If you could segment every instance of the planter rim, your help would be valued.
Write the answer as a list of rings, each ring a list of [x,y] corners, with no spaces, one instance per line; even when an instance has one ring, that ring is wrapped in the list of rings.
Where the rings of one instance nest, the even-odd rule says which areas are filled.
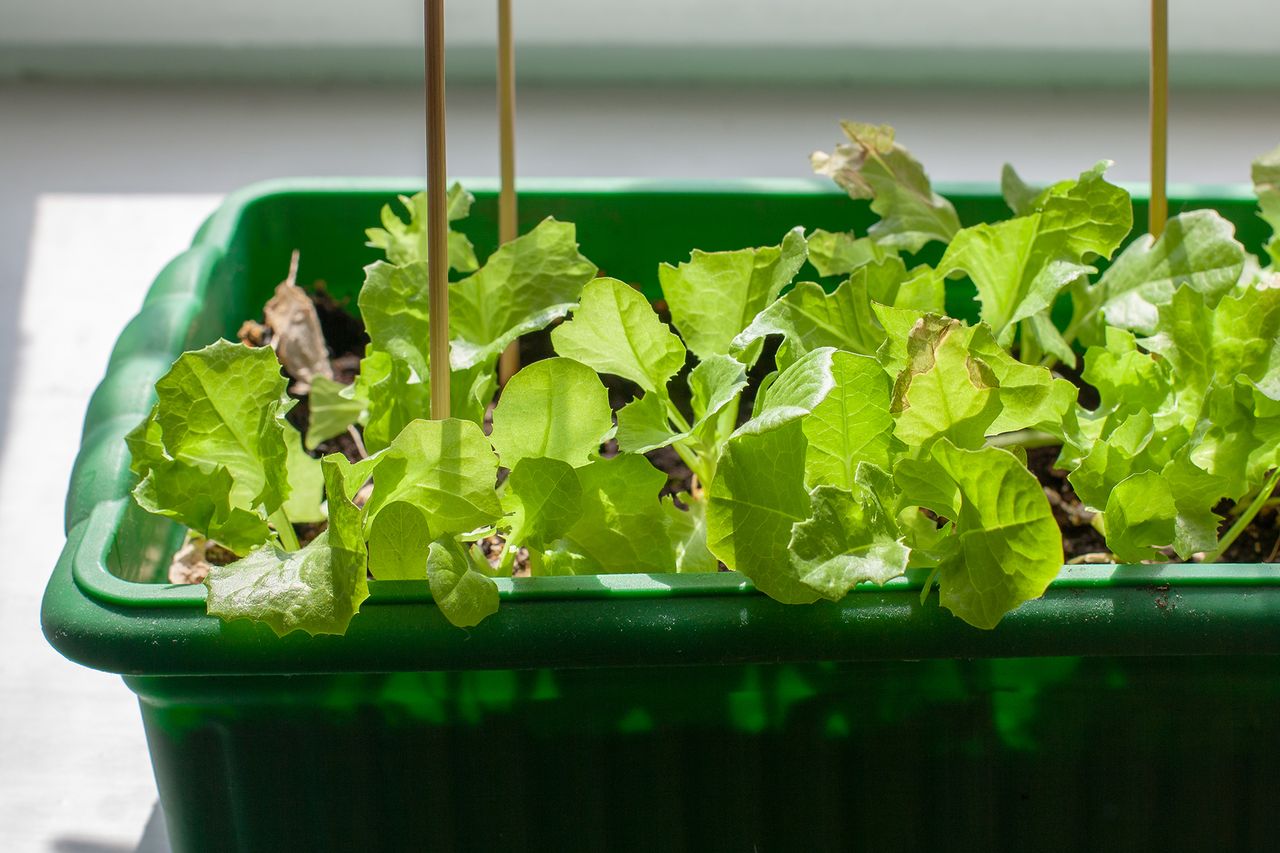
[[[766,613],[771,627],[736,651],[719,651],[733,659],[782,659],[799,647],[777,646],[777,631],[789,632],[804,650],[820,649],[819,635],[830,633],[832,607],[852,636],[885,635],[861,648],[839,652],[860,657],[923,657],[1016,652],[1020,654],[1125,653],[1114,632],[1094,631],[1090,624],[1138,608],[1152,612],[1117,629],[1136,653],[1226,652],[1242,647],[1280,653],[1280,567],[1266,564],[1065,565],[1043,599],[1022,605],[991,633],[967,627],[933,604],[920,606],[921,572],[876,587],[861,585],[840,603],[790,607],[770,601],[737,573],[678,575],[625,574],[497,580],[504,609],[481,626],[466,632],[451,628],[438,616],[425,581],[371,581],[370,597],[345,638],[276,638],[262,625],[223,623],[204,614],[205,586],[131,582],[112,573],[107,564],[131,497],[120,488],[130,463],[121,438],[146,414],[135,393],[130,407],[113,405],[111,383],[131,369],[128,382],[150,375],[148,387],[191,342],[187,338],[211,272],[229,248],[248,209],[273,197],[315,194],[403,192],[414,179],[306,178],[265,181],[231,193],[199,230],[192,245],[161,273],[134,322],[168,330],[141,347],[116,346],[106,377],[90,405],[66,506],[67,545],[47,587],[42,614],[46,635],[67,656],[98,668],[151,673],[364,670],[381,665],[369,658],[370,632],[382,621],[404,640],[412,665],[429,668],[525,665],[588,665],[598,652],[552,643],[514,655],[494,644],[491,657],[459,645],[469,638],[504,637],[518,646],[524,611],[537,621],[548,620],[546,603],[574,600],[576,610],[609,636],[607,647],[652,651],[652,631],[670,631],[670,620],[697,610],[732,616],[744,626]],[[817,178],[698,182],[637,179],[531,179],[520,182],[522,195],[672,194],[837,195],[842,191]],[[212,649],[231,636],[253,638],[253,649],[205,658],[180,653],[138,669],[136,650],[143,643]],[[1172,186],[1171,205],[1253,199],[1249,185]],[[938,185],[951,196],[1000,196],[993,183]],[[650,602],[649,612],[639,621],[633,607],[620,621],[649,626],[618,637],[618,614],[640,599]],[[669,662],[693,662],[715,652],[716,642],[699,649],[668,649]],[[435,615],[411,631],[400,619],[406,610]],[[496,180],[464,181],[466,187],[485,194],[496,191]],[[1133,630],[1150,622],[1153,631],[1133,646]],[[104,636],[102,622],[114,623],[121,636]],[[1145,187],[1133,186],[1135,199],[1143,200]],[[636,657],[638,663],[663,654]],[[336,646],[350,654],[331,655]],[[775,624],[786,611],[786,626]]]

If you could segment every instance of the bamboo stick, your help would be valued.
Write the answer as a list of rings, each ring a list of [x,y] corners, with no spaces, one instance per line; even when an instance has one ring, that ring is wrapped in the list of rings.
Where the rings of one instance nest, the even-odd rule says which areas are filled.
[[[450,392],[447,221],[444,79],[444,0],[424,0],[424,40],[426,92],[427,190],[427,228],[429,311],[430,411],[432,419],[442,419],[450,416]]]
[[[517,237],[517,204],[515,184],[515,80],[511,12],[511,0],[498,0],[498,83],[501,186],[499,200],[499,242],[503,245]],[[503,385],[520,367],[519,340],[512,342],[502,354],[499,366],[499,382]]]
[[[1159,237],[1163,232],[1168,216],[1168,208],[1166,191],[1167,171],[1168,60],[1168,0],[1151,0],[1150,130],[1151,168],[1149,212],[1149,230],[1153,237]]]

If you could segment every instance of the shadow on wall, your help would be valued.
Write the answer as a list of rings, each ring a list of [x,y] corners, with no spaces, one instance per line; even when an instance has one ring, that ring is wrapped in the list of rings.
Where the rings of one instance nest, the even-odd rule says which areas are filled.
[[[115,842],[107,842],[83,836],[71,835],[62,836],[53,840],[48,849],[50,853],[171,853],[163,812],[157,801],[153,807],[140,839],[136,847]]]

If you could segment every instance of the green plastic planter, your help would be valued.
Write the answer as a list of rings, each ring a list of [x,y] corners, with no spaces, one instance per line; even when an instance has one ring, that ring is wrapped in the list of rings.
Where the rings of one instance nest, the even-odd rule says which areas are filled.
[[[500,581],[503,607],[476,629],[454,629],[438,614],[424,582],[379,582],[345,637],[274,636],[264,625],[220,622],[204,614],[204,589],[160,582],[181,530],[134,507],[124,436],[150,408],[153,384],[179,352],[234,333],[243,318],[255,315],[299,247],[305,281],[324,279],[335,295],[353,294],[374,251],[362,247],[361,232],[405,183],[335,180],[263,184],[232,195],[156,281],[139,315],[124,330],[90,407],[66,505],[67,545],[46,589],[42,617],[48,640],[73,661],[124,675],[140,703],[174,850],[807,850],[925,846],[1021,850],[1110,848],[1262,849],[1280,830],[1280,656],[1280,570],[1266,565],[1065,568],[1043,599],[1025,604],[989,633],[970,628],[920,596],[916,580],[857,590],[838,605],[780,606],[736,576],[625,575]],[[816,183],[770,181],[706,185],[607,182],[522,183],[522,228],[550,215],[578,223],[581,247],[608,275],[642,283],[656,296],[656,265],[685,258],[690,248],[721,249],[772,243],[792,226],[866,229],[868,209]],[[1265,230],[1245,189],[1175,190],[1171,209],[1212,206],[1236,223],[1242,241],[1257,250]],[[992,188],[944,187],[965,222],[1004,216],[1003,204]],[[493,186],[480,184],[468,228],[482,253],[492,250],[497,211]],[[972,303],[957,293],[953,313],[970,314]]]

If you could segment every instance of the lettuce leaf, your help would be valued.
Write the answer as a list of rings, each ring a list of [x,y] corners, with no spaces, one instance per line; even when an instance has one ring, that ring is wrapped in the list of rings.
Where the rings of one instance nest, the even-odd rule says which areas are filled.
[[[859,583],[868,582],[880,585],[906,572],[910,551],[904,543],[891,511],[881,503],[881,495],[856,480],[851,490],[820,484],[810,492],[810,518],[793,524],[790,544],[791,564],[803,584],[827,600],[838,601]]]
[[[504,466],[513,469],[520,460],[541,458],[561,460],[575,466],[587,465],[589,456],[595,455],[613,427],[607,391],[594,370],[578,362],[560,357],[534,362],[526,366],[510,379],[493,414],[493,426],[490,439]]]
[[[820,594],[803,582],[791,564],[792,526],[810,518],[811,501],[804,484],[804,465],[807,443],[800,420],[792,419],[759,431],[738,430],[725,444],[715,477],[708,490],[706,516],[708,549],[725,565],[748,576],[759,590],[784,603],[808,603],[816,600]]]
[[[808,259],[820,276],[846,275],[867,264],[879,263],[897,256],[897,252],[892,248],[878,243],[869,237],[857,238],[852,232],[832,232],[822,229],[816,229],[807,236]]]
[[[373,468],[374,489],[365,508],[367,532],[372,539],[379,524],[392,521],[379,519],[383,509],[402,500],[420,510],[431,541],[446,535],[460,535],[491,526],[502,517],[502,510],[495,488],[498,464],[487,438],[476,423],[456,419],[434,421],[418,420],[409,423],[379,457]],[[375,563],[370,568],[376,578],[379,566]]]
[[[452,536],[445,536],[430,543],[426,557],[426,571],[433,598],[444,616],[456,627],[472,627],[499,610],[499,594],[492,576],[494,571],[475,547]]]
[[[521,335],[543,328],[555,320],[564,317],[577,305],[585,285],[595,277],[598,268],[578,251],[575,225],[547,218],[531,231],[501,246],[474,275],[450,285],[450,311],[451,361],[454,370],[492,364],[506,347]]]
[[[725,252],[703,252],[695,249],[688,261],[675,266],[664,264],[659,267],[659,280],[675,326],[689,349],[701,360],[729,353],[734,339],[792,280],[806,260],[807,248],[802,229],[796,228],[786,234],[779,245]]]
[[[616,375],[636,383],[645,391],[667,395],[666,384],[685,364],[685,346],[658,317],[641,292],[616,279],[600,278],[587,285],[572,319],[552,330],[552,342],[557,354],[578,361],[599,372]]]
[[[923,458],[902,460],[895,471],[895,479],[902,491],[901,506],[921,506],[953,525],[948,535],[941,537],[930,556],[936,560],[941,605],[978,628],[994,628],[1006,613],[1024,601],[1041,596],[1063,565],[1062,536],[1040,484],[1021,459],[1005,449],[990,447],[970,450],[958,447],[945,437],[937,440]]]
[[[411,197],[399,196],[398,200],[410,217],[407,222],[401,219],[390,205],[384,205],[381,212],[382,227],[366,229],[369,246],[382,249],[391,264],[403,265],[426,260],[426,238],[427,204],[425,193],[418,193]],[[466,236],[450,229],[447,236],[450,267],[461,272],[474,271],[479,265],[472,244]],[[474,197],[456,183],[449,188],[447,196],[447,216],[450,222],[468,217]]]
[[[1020,195],[1030,191],[1006,168],[1005,184],[1024,214],[1012,220],[966,228],[955,235],[937,269],[947,275],[963,271],[974,281],[982,307],[981,319],[991,326],[999,343],[1006,348],[1013,344],[1015,334],[1021,326],[1023,361],[1036,362],[1044,351],[1071,365],[1076,359],[1069,346],[1069,338],[1059,334],[1048,317],[1053,305],[1071,284],[1084,287],[1085,277],[1096,270],[1085,262],[1095,257],[1110,258],[1132,227],[1132,206],[1128,192],[1104,180],[1106,161],[1082,173],[1078,179],[1060,182],[1027,199]]]
[[[856,489],[856,475],[860,465],[869,464],[889,468],[894,425],[891,413],[891,385],[888,375],[875,359],[846,352],[835,352],[832,357],[833,388],[814,408],[802,424],[807,443],[805,462],[806,485],[828,484],[852,491]]]
[[[141,479],[132,494],[144,509],[173,519],[241,555],[271,538],[268,524],[289,499],[295,486],[303,492],[298,505],[306,505],[306,490],[313,488],[314,468],[299,459],[289,466],[290,444],[300,441],[296,431],[283,417],[292,406],[276,355],[269,347],[254,348],[221,340],[203,349],[183,354],[156,384],[157,400],[146,420],[127,436],[134,471]]]
[[[658,495],[667,478],[642,456],[624,454],[599,460],[573,470],[580,490],[579,514],[552,544],[531,561],[535,574],[568,574],[641,572],[654,573],[672,572],[677,566],[677,545],[672,532],[681,532]]]
[[[450,285],[451,383],[451,415],[479,423],[497,387],[495,369],[500,352],[520,335],[543,327],[573,309],[584,285],[595,275],[595,267],[578,252],[574,226],[546,219],[531,232],[503,245],[476,274]],[[406,423],[429,414],[429,297],[426,261],[414,260],[398,265],[380,261],[368,266],[358,303],[371,341],[355,384],[335,395],[329,387],[321,385],[320,393],[326,418],[323,429],[317,427],[314,439],[347,427],[341,422],[358,410],[364,421],[366,447],[375,451],[389,445]]]
[[[1198,210],[1180,214],[1170,219],[1162,236],[1156,241],[1149,235],[1142,235],[1123,251],[1098,281],[1079,294],[1067,335],[1069,339],[1077,337],[1086,344],[1100,343],[1104,336],[1103,322],[1115,327],[1146,334],[1154,333],[1160,305],[1168,304],[1177,288],[1184,285],[1202,293],[1211,308],[1236,285],[1244,268],[1245,250],[1234,238],[1234,225],[1212,210]]]
[[[810,159],[815,173],[829,177],[854,199],[871,199],[871,209],[880,216],[880,221],[870,229],[869,236],[883,246],[915,252],[932,240],[947,244],[960,228],[960,222],[951,203],[935,193],[923,168],[894,138],[893,127],[845,121],[840,124],[849,142],[838,145],[831,154],[816,151]]]
[[[509,520],[508,541],[532,549],[543,550],[553,547],[554,542],[567,534],[582,514],[582,487],[572,465],[558,459],[540,458],[525,458],[516,463],[506,481],[505,505],[513,511]]]
[[[1261,218],[1271,227],[1273,234],[1265,249],[1270,259],[1272,269],[1280,268],[1280,145],[1276,148],[1255,160],[1252,165],[1251,176],[1259,202]]]
[[[267,624],[279,637],[299,629],[311,634],[343,634],[368,594],[365,547],[361,531],[361,511],[345,497],[350,490],[348,478],[363,479],[343,457],[334,454],[323,459],[323,473],[329,498],[329,527],[301,550],[289,552],[270,544],[229,565],[213,567],[205,582],[208,589],[207,613],[228,620],[247,618]]]

